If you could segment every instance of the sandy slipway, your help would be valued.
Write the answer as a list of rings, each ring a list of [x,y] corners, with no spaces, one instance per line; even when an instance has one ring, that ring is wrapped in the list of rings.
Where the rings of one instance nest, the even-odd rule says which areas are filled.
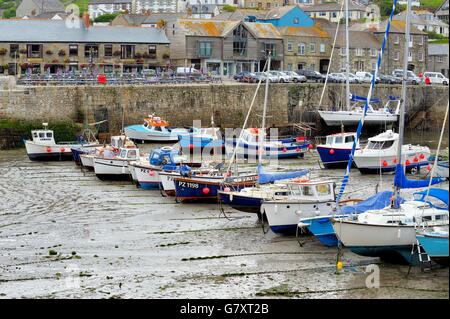
[[[339,275],[335,274],[336,249],[323,247],[312,237],[302,238],[304,245],[300,247],[295,237],[279,237],[270,232],[265,235],[255,216],[228,210],[226,218],[221,214],[216,204],[176,204],[172,198],[161,197],[159,191],[145,191],[125,182],[101,182],[93,173],[81,171],[73,162],[35,163],[28,160],[23,149],[0,152],[0,298],[9,298],[252,298],[256,297],[273,298],[448,298],[448,268],[436,268],[425,274],[415,267],[407,278],[408,267],[381,263],[377,259],[358,256],[348,251],[344,251],[344,268]],[[362,176],[354,169],[350,189],[353,197],[365,197],[373,193],[380,176]],[[366,265],[374,263],[380,267],[380,289],[366,289]],[[283,163],[291,167],[317,167],[317,158],[310,154],[303,160],[290,160]],[[338,182],[343,174],[342,170],[314,172],[313,176],[330,176]],[[380,189],[390,188],[392,176],[384,176]]]

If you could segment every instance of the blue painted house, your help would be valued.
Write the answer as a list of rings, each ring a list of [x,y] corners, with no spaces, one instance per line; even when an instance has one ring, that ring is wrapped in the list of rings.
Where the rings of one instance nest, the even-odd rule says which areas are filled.
[[[298,6],[283,6],[272,9],[263,17],[255,17],[256,22],[266,23],[270,23],[277,27],[310,27],[314,26],[314,20]]]

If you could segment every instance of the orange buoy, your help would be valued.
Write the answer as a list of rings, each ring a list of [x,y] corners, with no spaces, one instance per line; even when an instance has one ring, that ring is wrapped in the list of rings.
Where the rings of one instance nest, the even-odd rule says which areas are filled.
[[[64,147],[62,148],[61,149],[62,154],[64,151],[65,153],[65,148]]]
[[[414,157],[413,161],[416,163],[420,160],[416,157]]]
[[[386,167],[388,166],[388,163],[385,159],[382,163],[383,166]]]
[[[208,193],[209,195],[210,189],[207,187],[206,187],[202,189],[203,194],[207,195]]]
[[[334,149],[330,149],[329,152],[329,154],[333,155],[335,153]]]
[[[412,163],[408,160],[406,160],[405,164],[408,165],[410,165]]]
[[[419,157],[421,158],[419,159],[424,159],[425,157],[425,156],[422,152]]]
[[[47,153],[50,153],[51,152],[51,148],[49,147],[46,148]]]

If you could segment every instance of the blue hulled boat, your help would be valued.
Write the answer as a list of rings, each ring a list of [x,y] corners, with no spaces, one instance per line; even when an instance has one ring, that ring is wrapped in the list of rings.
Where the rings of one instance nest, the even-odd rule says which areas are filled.
[[[423,230],[418,231],[416,237],[421,246],[425,249],[425,251],[429,256],[433,260],[440,263],[448,263],[449,257],[449,227],[447,224],[446,226],[438,227],[426,228]]]
[[[200,128],[200,131],[186,134],[179,134],[178,136],[180,145],[184,153],[192,152],[194,149],[198,149],[202,150],[205,148],[209,148],[210,150],[219,151],[224,147],[224,143],[219,128],[211,127],[213,128]]]
[[[324,144],[320,144],[315,147],[320,157],[321,161],[325,168],[344,168],[346,167],[352,150],[353,142],[356,138],[356,132],[350,133],[346,133],[338,133],[326,136],[326,141]],[[359,149],[359,142],[356,148]]]

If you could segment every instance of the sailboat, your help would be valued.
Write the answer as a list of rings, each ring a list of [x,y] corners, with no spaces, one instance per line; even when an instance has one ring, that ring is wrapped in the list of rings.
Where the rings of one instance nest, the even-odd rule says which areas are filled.
[[[408,180],[405,176],[404,167],[401,161],[396,162],[394,183],[395,191],[391,199],[390,205],[384,208],[369,210],[358,215],[334,217],[332,221],[334,231],[340,242],[354,252],[362,255],[379,257],[389,259],[401,260],[413,264],[417,262],[417,258],[411,254],[411,247],[416,241],[416,225],[420,223],[428,226],[448,224],[448,209],[441,209],[429,201],[417,199],[410,200],[399,204],[400,190],[404,188],[419,188],[442,182],[441,178],[432,178],[428,180]],[[402,88],[402,101],[400,110],[399,133],[399,140],[396,159],[402,159],[402,148],[404,132],[405,103],[406,99],[406,86],[409,46],[405,45],[404,70]],[[406,43],[409,43],[410,33],[410,22],[411,0],[408,0],[406,24]],[[343,181],[340,192],[337,198],[337,203],[344,192],[345,186],[348,181],[348,169]],[[388,32],[396,2],[395,0],[387,28]],[[362,127],[364,120],[363,114],[358,129]],[[378,71],[378,67],[375,72],[375,77]],[[371,89],[373,87],[374,81],[372,81]],[[368,92],[370,98],[371,90]]]
[[[348,0],[346,0],[341,4],[345,6],[345,39],[346,43],[345,47],[346,67],[346,110],[318,110],[319,115],[328,126],[358,125],[361,117],[364,113],[366,118],[365,121],[367,125],[391,124],[397,121],[399,109],[399,101],[396,102],[397,106],[393,108],[392,104],[396,101],[389,98],[383,107],[376,109],[371,105],[374,103],[379,103],[380,99],[370,99],[366,102],[365,99],[350,93],[350,65],[349,26],[349,19]],[[319,104],[320,109],[328,78],[331,64],[330,60],[324,87]],[[339,28],[339,23],[338,23],[331,55],[332,58]],[[372,82],[374,82],[376,78],[376,73],[372,78]],[[353,100],[354,104],[350,104]]]

